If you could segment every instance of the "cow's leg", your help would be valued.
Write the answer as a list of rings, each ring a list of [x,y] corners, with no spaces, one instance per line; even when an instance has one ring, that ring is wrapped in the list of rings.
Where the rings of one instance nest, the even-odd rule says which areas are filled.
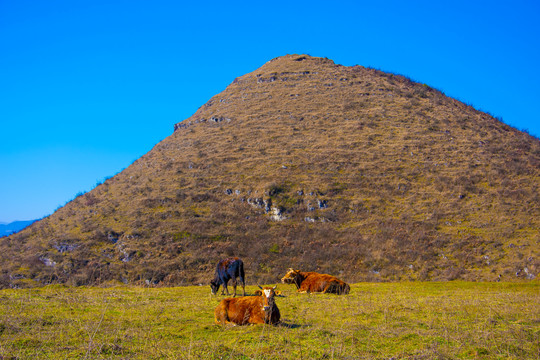
[[[240,262],[240,265],[238,275],[242,284],[243,292],[243,296],[246,296],[245,289],[245,274],[244,269],[243,262]]]
[[[300,287],[298,288],[297,292],[302,293],[307,293],[311,292],[309,290],[309,286],[306,284],[302,283]]]
[[[322,292],[323,293],[333,293],[333,284],[331,283],[327,283],[329,284],[326,284]]]
[[[245,281],[243,277],[240,278],[242,284],[243,296],[246,296],[245,289]]]
[[[237,282],[236,278],[232,278],[233,293],[233,297],[237,296],[236,295]]]
[[[228,283],[228,279],[226,282],[225,280],[223,284],[224,290],[228,296],[229,294],[230,296],[227,285]],[[222,294],[223,296],[223,291]]]

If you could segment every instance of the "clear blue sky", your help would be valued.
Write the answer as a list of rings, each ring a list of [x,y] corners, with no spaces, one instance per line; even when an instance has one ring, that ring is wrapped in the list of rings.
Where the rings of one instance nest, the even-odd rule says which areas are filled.
[[[538,1],[306,1],[240,2],[230,1],[184,2],[180,1],[26,0],[0,0],[0,222],[45,217],[79,193],[91,190],[97,182],[120,171],[173,132],[173,124],[190,116],[211,97],[225,88],[236,77],[256,69],[272,58],[291,53],[302,53],[329,58],[340,64],[350,66],[358,64],[405,75],[503,119],[508,124],[540,136],[540,6]]]

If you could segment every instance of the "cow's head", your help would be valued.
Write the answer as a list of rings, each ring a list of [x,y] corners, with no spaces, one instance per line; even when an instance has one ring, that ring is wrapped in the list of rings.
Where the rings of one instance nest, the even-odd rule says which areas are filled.
[[[210,282],[211,292],[214,296],[215,295],[219,289],[220,285],[220,283],[214,280],[213,280]]]
[[[286,274],[281,280],[282,283],[287,284],[299,284],[301,281],[301,277],[300,270],[295,270],[291,268],[290,267],[288,271]]]
[[[275,290],[277,286],[277,285],[273,287],[264,287],[264,288],[259,285],[260,290],[255,291],[255,295],[263,297],[262,298],[262,308],[265,313],[269,313],[272,309],[274,305],[275,301],[274,298],[277,294]]]

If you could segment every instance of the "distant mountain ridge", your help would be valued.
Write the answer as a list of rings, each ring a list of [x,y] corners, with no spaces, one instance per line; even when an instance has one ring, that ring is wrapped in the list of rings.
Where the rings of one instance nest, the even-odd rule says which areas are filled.
[[[116,281],[132,284],[174,285],[208,283],[219,259],[237,255],[244,260],[248,283],[276,283],[289,267],[335,275],[348,282],[414,280],[508,280],[537,278],[540,268],[540,141],[430,87],[403,77],[360,66],[344,67],[328,59],[301,55],[288,55],[271,60],[258,69],[234,80],[226,89],[201,106],[193,116],[175,125],[173,133],[120,173],[18,233],[0,240],[0,287],[26,287],[49,283],[88,284]]]
[[[10,223],[0,222],[0,236],[7,236],[17,232],[21,230],[38,220],[28,220],[26,221],[15,221]]]

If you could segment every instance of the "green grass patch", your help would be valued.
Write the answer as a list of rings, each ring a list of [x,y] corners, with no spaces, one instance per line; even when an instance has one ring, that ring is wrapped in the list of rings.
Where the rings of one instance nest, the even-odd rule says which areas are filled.
[[[160,288],[122,287],[98,288],[51,286],[34,289],[0,291],[0,358],[44,358],[67,359],[77,358],[138,359],[385,359],[393,358],[424,359],[537,359],[540,352],[540,296],[540,282],[525,283],[484,283],[454,282],[354,284],[348,296],[298,294],[293,286],[278,285],[284,296],[276,299],[282,315],[282,324],[275,326],[262,325],[224,328],[214,324],[213,311],[223,297],[211,295],[207,286]],[[247,292],[251,295],[257,287],[248,285]]]

